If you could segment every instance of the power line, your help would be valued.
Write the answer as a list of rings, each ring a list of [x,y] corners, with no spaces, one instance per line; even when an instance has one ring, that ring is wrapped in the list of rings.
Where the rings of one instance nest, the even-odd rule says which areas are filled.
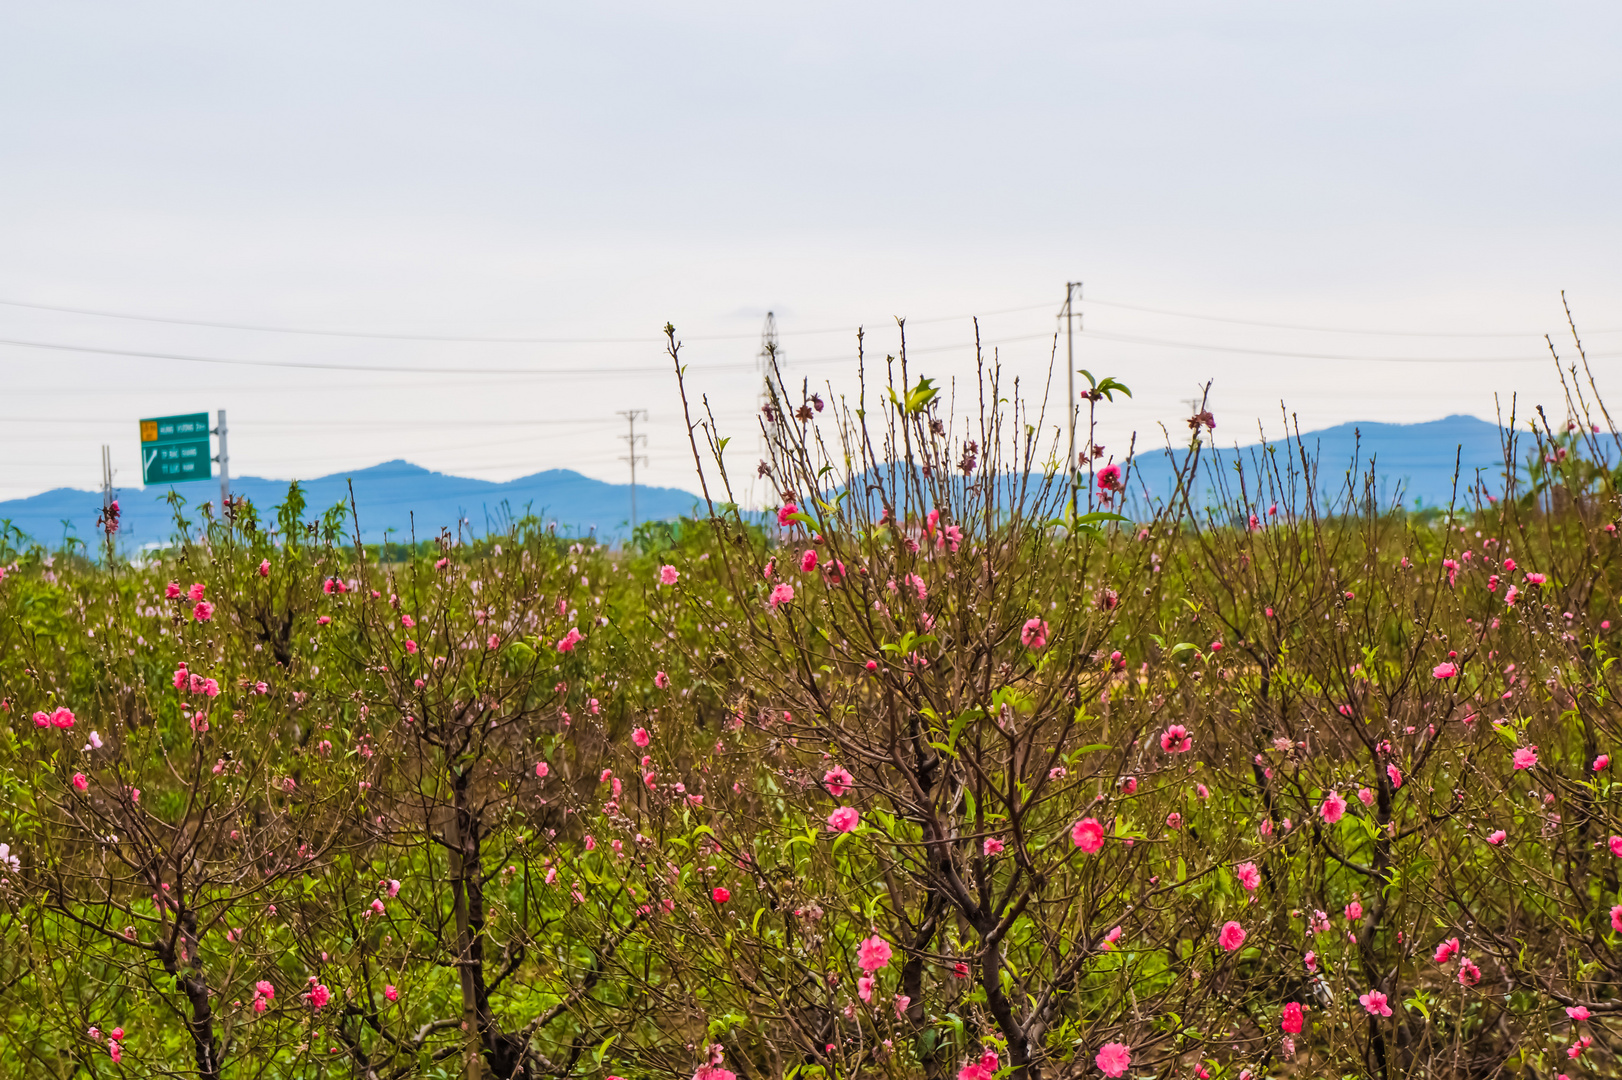
[[[1209,344],[1091,331],[1085,331],[1086,336],[1102,340],[1149,346],[1169,347],[1257,356],[1270,356],[1293,359],[1328,360],[1373,363],[1430,364],[1480,364],[1549,362],[1549,356],[1501,357],[1390,357],[1307,352],[1291,350],[1279,350]],[[1590,353],[1591,358],[1616,358],[1622,353]]]
[[[1536,332],[1466,332],[1389,330],[1331,327],[1261,321],[1179,311],[1120,302],[1089,299],[1084,304],[1123,309],[1189,319],[1268,328],[1312,332],[1377,336],[1459,338],[1542,338],[1544,334]],[[1622,332],[1621,328],[1582,331],[1586,336]]]
[[[628,337],[582,337],[578,338],[413,334],[393,332],[338,330],[186,319],[0,299],[3,306],[162,324],[309,336],[452,343],[561,344],[636,344],[657,343],[663,339],[656,335]],[[916,323],[932,323],[1028,311],[1051,306],[1045,303],[983,312],[909,320]],[[860,327],[852,326],[790,331],[786,334],[805,335],[856,332]],[[690,336],[684,340],[743,340],[755,336],[750,333]]]
[[[471,376],[522,377],[527,376],[580,377],[659,374],[672,371],[667,365],[641,367],[528,369],[524,368],[468,368],[371,365],[214,357],[0,338],[0,345],[65,352],[258,368],[364,372],[382,374],[447,374]],[[697,371],[755,370],[758,365],[754,361],[694,366]],[[857,358],[853,355],[805,358],[792,363],[796,366],[826,363],[850,363]],[[910,348],[908,353],[929,353],[974,348],[972,343]],[[982,346],[992,346],[1030,340],[1051,338],[1052,334],[1042,333],[982,342]]]

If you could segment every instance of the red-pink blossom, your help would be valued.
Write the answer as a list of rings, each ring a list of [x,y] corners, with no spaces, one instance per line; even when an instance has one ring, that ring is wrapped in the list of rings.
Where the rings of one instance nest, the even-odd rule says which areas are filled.
[[[1087,854],[1097,853],[1102,847],[1104,839],[1104,829],[1096,819],[1087,818],[1077,821],[1072,827],[1071,836],[1074,846]]]
[[[1254,891],[1259,885],[1261,879],[1259,869],[1254,863],[1248,862],[1236,865],[1234,869],[1235,876],[1244,889],[1248,891]]]
[[[1501,845],[1508,835],[1505,830],[1500,829],[1492,832],[1486,837],[1487,842],[1494,846]]]
[[[1332,825],[1337,823],[1343,817],[1347,804],[1346,799],[1337,791],[1331,791],[1324,799],[1320,808],[1320,814],[1325,822]]]
[[[859,942],[857,957],[858,966],[865,972],[872,973],[887,966],[893,954],[891,945],[882,937],[876,934]]]
[[[1043,649],[1047,642],[1049,630],[1048,625],[1045,621],[1039,618],[1031,618],[1024,624],[1021,634],[1021,642],[1030,649]]]
[[[632,731],[631,735],[631,739],[634,745],[639,748],[645,748],[651,743],[651,735],[646,728],[639,726]]]
[[[1535,745],[1516,749],[1513,754],[1513,767],[1517,770],[1529,769],[1536,765],[1538,761]]]
[[[199,600],[192,611],[195,619],[200,622],[210,621],[214,612],[214,606],[211,602],[204,600]]]
[[[1432,673],[1434,678],[1441,679],[1448,679],[1456,677],[1458,673],[1458,668],[1456,664],[1452,662],[1445,662],[1439,664],[1434,667]]]
[[[556,642],[556,652],[571,652],[580,641],[584,640],[584,637],[576,627],[571,626],[565,636]]]
[[[791,584],[784,582],[774,587],[768,599],[769,606],[774,608],[781,604],[790,602],[794,600],[795,592]]]
[[[1301,1032],[1303,1027],[1303,1015],[1302,1006],[1294,1001],[1284,1004],[1281,1021],[1281,1031],[1290,1034],[1297,1034]]]
[[[1388,1002],[1387,995],[1377,990],[1371,990],[1359,996],[1359,1002],[1371,1016],[1389,1017],[1393,1014]]]
[[[827,821],[828,826],[831,831],[842,833],[848,833],[854,830],[859,824],[859,812],[853,807],[843,806],[837,808],[829,814]]]
[[[836,767],[825,772],[823,779],[824,784],[831,795],[836,798],[841,797],[853,784],[853,777],[844,767]]]
[[[803,553],[800,560],[800,572],[809,574],[815,570],[818,563],[818,557],[816,551],[811,549],[807,549]]]
[[[712,900],[718,904],[726,904],[731,898],[731,894],[729,890],[724,887],[715,887],[712,891]]]
[[[1461,946],[1459,938],[1455,937],[1443,941],[1437,946],[1433,958],[1434,962],[1438,964],[1444,964],[1448,962],[1459,953]]]
[[[1172,724],[1162,734],[1160,742],[1163,751],[1174,753],[1184,753],[1191,749],[1192,742],[1187,730],[1182,724]]]
[[[1131,1063],[1131,1051],[1128,1045],[1117,1042],[1111,1042],[1103,1045],[1095,1056],[1095,1064],[1107,1077],[1118,1078],[1125,1074]]]
[[[1246,932],[1238,921],[1227,921],[1219,931],[1219,943],[1223,949],[1230,952],[1239,949],[1246,938]]]
[[[679,578],[680,572],[672,565],[667,564],[660,567],[659,574],[659,579],[662,585],[674,585]]]

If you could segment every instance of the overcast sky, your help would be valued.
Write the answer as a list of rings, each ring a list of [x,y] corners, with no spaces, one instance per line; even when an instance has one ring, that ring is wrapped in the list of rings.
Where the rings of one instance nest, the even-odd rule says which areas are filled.
[[[99,354],[0,343],[0,498],[98,482],[100,444],[111,444],[120,487],[138,486],[138,418],[228,408],[234,473],[308,477],[400,457],[457,474],[503,479],[557,466],[623,481],[620,409],[647,409],[651,482],[691,486],[678,400],[656,337],[667,320],[685,336],[693,383],[747,437],[761,319],[775,310],[793,375],[850,390],[855,325],[893,349],[896,316],[908,316],[914,367],[947,379],[971,371],[974,312],[1009,371],[1042,383],[1067,278],[1086,283],[1077,365],[1122,378],[1136,397],[1112,410],[1104,440],[1117,450],[1132,429],[1151,444],[1207,378],[1224,437],[1246,437],[1285,403],[1309,429],[1349,420],[1422,421],[1461,411],[1491,417],[1494,391],[1558,406],[1543,333],[1563,330],[1559,291],[1567,290],[1603,382],[1622,403],[1622,4],[1604,3],[830,3],[810,4],[28,3],[0,2],[0,300],[195,321],[394,335],[622,340],[509,343],[418,341],[209,328],[0,305],[0,340],[115,350]],[[121,353],[437,370],[431,375],[200,363]],[[1300,331],[1145,312],[1118,304],[1231,319],[1398,334]]]

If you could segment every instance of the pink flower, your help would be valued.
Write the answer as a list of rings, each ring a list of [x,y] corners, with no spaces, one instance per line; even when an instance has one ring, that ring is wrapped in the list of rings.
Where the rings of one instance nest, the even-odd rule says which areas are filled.
[[[1101,951],[1107,952],[1112,951],[1115,945],[1123,935],[1123,928],[1117,925],[1108,932],[1100,944]]]
[[[1468,986],[1474,986],[1479,982],[1481,973],[1479,967],[1466,957],[1460,961],[1458,980],[1461,985]]]
[[[1385,994],[1376,990],[1372,990],[1359,996],[1359,1000],[1369,1015],[1374,1016],[1390,1017],[1392,1012]]]
[[[172,581],[167,584],[165,591],[165,597],[168,599],[175,599],[181,596],[181,590],[178,582]]]
[[[1395,764],[1388,764],[1386,770],[1387,775],[1394,790],[1398,789],[1402,786],[1403,780],[1402,774]]]
[[[781,604],[793,601],[795,594],[792,584],[784,582],[774,587],[768,599],[769,606],[773,608]]]
[[[1614,857],[1622,858],[1622,836],[1616,836],[1614,835],[1609,838],[1608,845],[1610,851]]]
[[[1236,921],[1229,921],[1224,924],[1219,933],[1219,943],[1223,949],[1230,952],[1239,949],[1242,945],[1246,937],[1246,933],[1242,926]]]
[[[202,583],[198,582],[191,585],[187,594],[189,599],[194,602],[203,601],[207,587]]]
[[[1374,801],[1374,795],[1372,791],[1365,786],[1358,791],[1357,796],[1360,801],[1366,806],[1370,806]]]
[[[1109,492],[1119,490],[1121,485],[1121,470],[1118,464],[1111,463],[1098,470],[1096,477],[1096,482],[1099,490]]]
[[[1332,825],[1342,819],[1347,805],[1346,799],[1336,791],[1331,791],[1325,798],[1320,808],[1320,814],[1325,822]]]
[[[72,784],[75,789],[82,793],[88,790],[89,783],[87,777],[82,773],[75,773],[72,779]]]
[[[1616,905],[1611,909],[1610,918],[1612,929],[1617,932],[1622,933],[1622,905]]]
[[[258,569],[259,575],[262,577],[268,577],[270,566],[268,559],[264,559],[261,563]]]
[[[314,1007],[319,1010],[329,1002],[331,996],[330,991],[324,984],[316,983],[311,988],[308,994],[309,999]]]
[[[534,772],[537,778],[545,778],[549,772],[549,765],[544,761],[538,761],[534,768]]]
[[[870,974],[887,966],[893,954],[891,945],[880,936],[875,934],[859,943],[857,954],[858,967]]]
[[[1343,913],[1345,918],[1350,922],[1354,922],[1361,919],[1365,913],[1360,901],[1354,900],[1346,905]]]
[[[74,713],[62,705],[52,712],[50,719],[52,726],[62,730],[70,729],[74,726],[75,720]]]
[[[1303,1027],[1303,1014],[1301,1004],[1294,1002],[1284,1004],[1281,1021],[1281,1028],[1284,1033],[1297,1034],[1301,1032]]]
[[[659,579],[662,585],[672,585],[676,583],[681,573],[672,565],[662,565],[659,571]]]
[[[1543,573],[1529,572],[1525,576],[1526,582],[1531,585],[1542,585],[1547,581],[1546,577]]]
[[[1256,864],[1249,862],[1236,865],[1234,871],[1237,879],[1244,889],[1248,891],[1253,891],[1260,885],[1260,874]]]
[[[405,651],[409,654],[415,655],[419,650],[418,644],[412,639],[407,639],[405,642]]]
[[[911,1000],[910,996],[902,994],[896,994],[893,1000],[893,1006],[898,1019],[905,1019],[907,1010],[910,1004]]]
[[[813,572],[816,568],[818,561],[817,553],[811,549],[807,549],[802,555],[800,562],[800,569],[802,573],[808,574]]]
[[[384,991],[384,995],[387,1000],[391,1002],[397,1001],[399,996],[397,988],[391,984],[386,984]]]
[[[645,748],[651,743],[651,735],[645,728],[639,726],[632,731],[631,738],[634,745],[639,748]]]
[[[859,997],[864,1002],[871,1002],[874,988],[876,980],[873,976],[864,974],[858,978],[857,983]]]
[[[986,837],[983,842],[983,854],[988,857],[994,856],[1002,853],[1005,849],[1005,842],[999,838],[991,837]]]
[[[1461,946],[1458,938],[1454,937],[1444,941],[1437,946],[1433,958],[1434,962],[1438,964],[1444,964],[1448,962],[1459,953]]]
[[[1451,662],[1445,662],[1434,666],[1432,673],[1434,678],[1441,679],[1448,679],[1456,677],[1458,673],[1458,668],[1456,664]]]
[[[656,672],[654,680],[656,688],[665,689],[669,687],[670,681],[668,674],[665,671],[661,670]]]
[[[260,980],[255,983],[254,989],[256,993],[267,998],[274,998],[275,994],[275,990],[273,984],[266,980]]]
[[[1592,767],[1595,772],[1604,770],[1609,765],[1609,757],[1605,754],[1599,754],[1594,761]]]
[[[1166,825],[1173,829],[1179,829],[1182,821],[1180,813],[1172,810],[1167,816],[1166,821]]]
[[[210,601],[203,600],[197,602],[193,610],[193,614],[195,619],[200,622],[209,621],[214,613],[214,606]]]
[[[1045,647],[1049,630],[1047,623],[1039,618],[1031,618],[1024,624],[1021,635],[1021,642],[1030,649],[1041,649]]]
[[[799,512],[798,506],[791,502],[785,504],[779,509],[777,517],[778,521],[780,527],[787,527],[790,523],[791,515]]]
[[[1102,825],[1095,819],[1086,818],[1076,822],[1071,831],[1071,838],[1075,846],[1087,854],[1097,853],[1103,846],[1104,832]]]
[[[1192,741],[1185,726],[1173,724],[1169,726],[1162,735],[1160,741],[1163,751],[1174,753],[1183,753],[1191,750]]]
[[[1529,769],[1536,765],[1538,760],[1535,746],[1517,748],[1513,754],[1513,765],[1515,769],[1520,770]]]
[[[571,652],[579,642],[585,639],[576,626],[571,626],[566,635],[556,642],[556,652]]]
[[[1579,1005],[1580,1006],[1566,1007],[1565,1011],[1568,1017],[1574,1021],[1579,1022],[1585,1022],[1590,1019],[1591,1013],[1587,1007]]]
[[[957,1080],[992,1080],[999,1067],[998,1055],[992,1050],[986,1049],[978,1061],[972,1061],[965,1065],[957,1075]]]
[[[841,797],[853,784],[853,777],[844,767],[836,767],[825,772],[823,779],[824,784],[831,795],[836,798]]]
[[[1130,1047],[1123,1043],[1113,1042],[1104,1044],[1095,1057],[1095,1064],[1107,1077],[1118,1078],[1125,1074],[1130,1065],[1131,1059]],[[1106,468],[1116,468],[1118,474],[1118,468],[1112,465]],[[1102,473],[1099,480],[1102,484]]]
[[[829,830],[840,833],[848,833],[854,830],[859,824],[859,813],[854,807],[842,806],[831,812],[827,819]]]
[[[717,887],[712,890],[712,899],[717,904],[726,904],[731,898],[731,894],[729,890],[723,887]]]
[[[1497,846],[1502,844],[1508,835],[1505,830],[1499,829],[1489,834],[1486,838],[1487,842],[1492,845]]]

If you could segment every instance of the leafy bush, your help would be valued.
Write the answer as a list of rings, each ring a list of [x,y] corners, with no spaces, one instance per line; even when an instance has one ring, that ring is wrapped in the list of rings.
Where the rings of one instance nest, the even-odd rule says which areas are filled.
[[[1236,476],[1201,473],[1205,408],[1192,417],[1174,499],[1133,496],[1133,457],[1092,449],[1071,464],[1059,434],[987,370],[964,412],[890,357],[881,393],[830,402],[777,385],[762,417],[768,458],[742,483],[719,465],[726,439],[702,416],[689,429],[708,515],[641,529],[627,551],[559,541],[529,520],[485,540],[365,549],[344,507],[310,519],[296,484],[270,523],[246,502],[177,519],[177,544],[141,565],[19,546],[0,584],[0,995],[0,1067],[13,1076],[695,1077],[942,1076],[1547,1075],[1616,1069],[1606,1017],[1622,1010],[1622,819],[1608,761],[1615,740],[1616,446],[1574,394],[1565,426],[1534,425],[1526,468],[1512,438],[1501,484],[1442,514],[1377,504],[1372,469],[1329,491],[1299,442],[1267,449]],[[749,484],[770,485],[775,515],[742,512]]]

